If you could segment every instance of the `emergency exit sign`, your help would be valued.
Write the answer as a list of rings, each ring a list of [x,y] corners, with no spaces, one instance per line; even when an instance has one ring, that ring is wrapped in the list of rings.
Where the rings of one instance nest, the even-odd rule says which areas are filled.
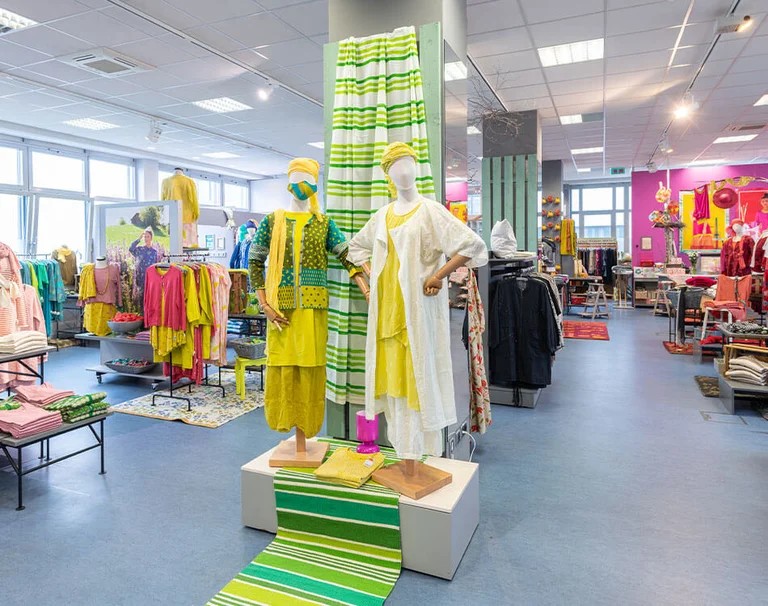
[[[626,169],[623,167],[615,167],[610,169],[610,174],[613,175],[623,175],[626,173]]]

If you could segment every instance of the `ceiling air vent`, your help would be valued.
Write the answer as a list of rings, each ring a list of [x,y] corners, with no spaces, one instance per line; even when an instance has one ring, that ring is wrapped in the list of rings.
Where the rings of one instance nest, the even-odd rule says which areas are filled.
[[[131,58],[107,48],[100,48],[94,50],[76,53],[57,58],[58,60],[68,64],[105,77],[115,77],[154,69],[152,66]]]
[[[765,123],[761,124],[739,125],[730,125],[726,130],[726,132],[733,133],[754,133],[760,131],[764,129],[766,125]]]

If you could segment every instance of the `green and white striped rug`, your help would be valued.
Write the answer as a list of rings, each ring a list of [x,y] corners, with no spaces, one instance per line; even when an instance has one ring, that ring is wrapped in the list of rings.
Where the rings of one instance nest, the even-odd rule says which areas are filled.
[[[357,489],[335,485],[316,479],[311,470],[281,469],[276,474],[274,483],[278,521],[278,533],[273,542],[247,566],[209,602],[209,606],[295,605],[374,606],[383,604],[399,577],[402,562],[399,509],[399,494],[383,486],[369,482]],[[391,449],[382,449],[387,465],[398,460]],[[329,454],[338,447],[351,445],[345,441],[325,440],[331,443]]]

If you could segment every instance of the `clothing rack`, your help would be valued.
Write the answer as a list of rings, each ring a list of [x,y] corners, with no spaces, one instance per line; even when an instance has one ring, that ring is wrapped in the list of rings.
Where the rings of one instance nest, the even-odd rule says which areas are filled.
[[[618,249],[618,243],[616,239],[586,238],[581,239],[577,239],[577,249],[585,250],[611,248]]]
[[[36,253],[32,254],[16,254],[17,258],[33,258],[42,257],[46,258],[50,257],[50,253]]]

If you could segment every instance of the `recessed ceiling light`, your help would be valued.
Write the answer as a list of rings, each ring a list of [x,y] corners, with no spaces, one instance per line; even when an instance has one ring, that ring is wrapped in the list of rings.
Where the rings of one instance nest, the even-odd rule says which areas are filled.
[[[574,124],[578,124],[583,122],[581,113],[576,115],[569,115],[560,117],[560,121],[562,125]]]
[[[446,63],[444,69],[444,80],[446,81],[462,80],[467,78],[467,66],[461,61],[452,62]]]
[[[252,107],[228,97],[221,97],[223,98],[218,98],[196,101],[192,102],[193,104],[206,110],[218,113],[229,113],[252,109]]]
[[[119,125],[90,118],[80,118],[66,121],[63,123],[71,126],[92,130],[105,130],[119,127]]]
[[[580,148],[571,150],[572,155],[595,154],[603,152],[604,148],[602,147],[593,147],[589,148]]]
[[[467,134],[472,135],[477,134],[481,134],[481,131],[475,126],[469,126],[467,129]]]
[[[0,34],[38,24],[37,22],[7,10],[0,8]]]
[[[318,141],[320,142],[311,142],[307,144],[314,147],[315,147],[319,149],[324,149],[324,142],[322,141]]]
[[[593,60],[602,59],[604,55],[604,38],[540,48],[537,50],[543,67],[548,67]]]
[[[586,173],[591,172],[591,168],[578,168],[577,171],[579,173]]]
[[[707,160],[697,160],[693,161],[688,164],[690,166],[700,166],[718,164],[724,164],[726,161],[723,159],[711,159]]]
[[[145,149],[150,150],[154,150],[157,148],[153,146],[149,146]]]
[[[748,135],[725,136],[717,138],[713,143],[716,144],[728,143],[743,142],[750,141],[754,139],[759,135],[755,134],[750,134]]]
[[[229,152],[213,152],[209,153],[204,153],[203,156],[219,159],[223,159],[236,158],[240,157],[239,155],[233,154]]]
[[[768,94],[765,94],[756,102],[754,104],[755,107],[768,105]]]

